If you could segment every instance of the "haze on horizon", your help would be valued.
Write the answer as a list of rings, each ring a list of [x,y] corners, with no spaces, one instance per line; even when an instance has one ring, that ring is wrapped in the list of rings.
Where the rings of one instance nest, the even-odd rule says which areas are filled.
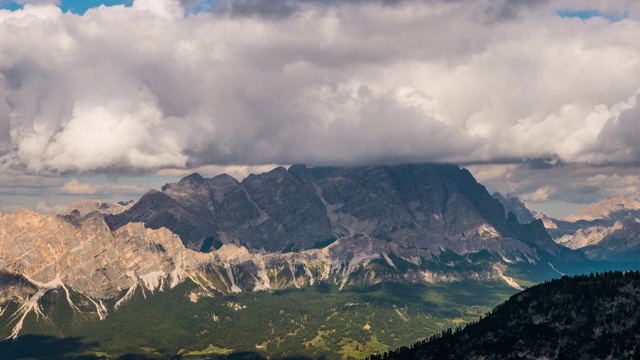
[[[453,162],[466,167],[491,191],[514,192],[534,207],[559,217],[581,205],[616,195],[637,196],[640,189],[640,37],[640,4],[631,0],[600,1],[444,0],[347,1],[173,0],[97,1],[0,1],[0,210],[9,211],[24,205],[44,212],[61,211],[78,198],[91,197],[109,200],[137,199],[142,193],[195,171],[209,177],[226,171],[237,178],[271,169],[275,164],[352,165],[411,162]]]

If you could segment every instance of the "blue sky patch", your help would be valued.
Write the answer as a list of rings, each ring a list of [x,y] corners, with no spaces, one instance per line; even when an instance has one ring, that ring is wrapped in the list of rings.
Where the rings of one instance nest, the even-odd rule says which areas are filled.
[[[69,11],[73,13],[82,15],[89,9],[98,7],[101,5],[111,6],[116,5],[132,6],[133,0],[62,0],[60,3],[60,7],[63,12],[67,12]],[[17,10],[23,8],[23,5],[13,1],[4,1],[0,0],[0,9]]]
[[[626,11],[620,14],[614,13],[605,13],[601,11],[592,9],[576,10],[563,9],[561,10],[557,10],[556,13],[559,16],[565,18],[579,18],[584,20],[589,19],[595,17],[600,17],[608,20],[614,22],[622,20],[628,17],[628,13]]]

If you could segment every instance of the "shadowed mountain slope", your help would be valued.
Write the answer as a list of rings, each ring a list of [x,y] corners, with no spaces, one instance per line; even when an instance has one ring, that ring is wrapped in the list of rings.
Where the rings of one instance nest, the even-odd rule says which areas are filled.
[[[507,219],[504,209],[468,171],[455,165],[431,164],[408,164],[395,166],[377,166],[352,168],[324,167],[311,168],[303,165],[295,165],[287,169],[280,167],[266,173],[250,176],[240,182],[225,174],[209,179],[193,174],[174,184],[166,184],[161,191],[149,191],[132,208],[119,214],[105,217],[112,231],[130,222],[142,222],[151,229],[166,227],[179,236],[188,248],[209,251],[212,244],[235,244],[245,246],[251,250],[271,252],[301,251],[325,245],[339,238],[363,236],[394,243],[399,246],[428,249],[436,254],[445,249],[461,254],[488,250],[510,258],[536,258],[534,247],[555,255],[577,257],[551,241],[539,220],[525,225]]]
[[[456,332],[446,331],[441,335],[432,337],[429,341],[418,343],[410,348],[404,348],[383,356],[373,356],[372,359],[554,359],[624,359],[637,358],[640,348],[640,272],[616,272],[563,278],[530,288],[514,296],[483,319]]]

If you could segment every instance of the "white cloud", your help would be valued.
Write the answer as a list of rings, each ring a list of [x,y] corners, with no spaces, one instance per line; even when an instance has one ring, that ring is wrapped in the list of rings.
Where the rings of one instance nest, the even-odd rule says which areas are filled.
[[[65,205],[58,204],[50,205],[44,202],[41,202],[37,204],[36,211],[41,213],[48,214],[64,214],[68,213],[68,207]]]
[[[77,179],[74,178],[61,187],[60,191],[64,194],[75,195],[93,195],[102,194],[102,187],[97,185],[85,184],[80,183]]]
[[[533,202],[558,201],[568,203],[588,204],[606,198],[615,196],[640,197],[640,176],[636,167],[600,166],[594,166],[583,164],[558,164],[552,165],[541,162],[521,164],[512,164],[507,166],[495,165],[476,165],[467,167],[490,191],[498,191],[504,194],[514,192],[525,200]]]
[[[1,208],[0,207],[0,212],[5,213],[13,213],[19,210],[24,208],[24,206],[16,205],[6,205]]]
[[[535,190],[534,192],[522,194],[521,197],[524,201],[543,202],[548,201],[550,197],[558,191],[552,186],[545,186]]]
[[[256,165],[252,166],[244,165],[231,165],[227,166],[213,165],[204,165],[196,168],[188,169],[165,169],[158,171],[155,175],[159,176],[180,177],[184,177],[193,173],[196,172],[205,177],[211,178],[221,174],[227,174],[235,178],[236,180],[241,181],[251,174],[258,174],[270,171],[277,167],[283,165],[273,164],[267,164],[265,165]]]
[[[60,188],[60,194],[71,195],[98,196],[104,196],[117,194],[128,195],[140,195],[149,190],[149,189],[142,186],[136,185],[97,184],[81,183],[77,179],[73,178]]]
[[[488,183],[538,199],[560,197],[583,201],[606,193],[629,192],[631,185],[621,183],[614,189],[588,183],[587,176],[627,176],[614,166],[595,169],[589,165],[613,164],[635,166],[640,160],[638,92],[640,88],[640,15],[638,3],[624,0],[583,2],[571,0],[544,2],[500,1],[401,1],[391,5],[381,2],[329,1],[322,5],[312,1],[251,1],[221,2],[211,11],[185,17],[176,0],[136,0],[131,8],[120,6],[91,9],[82,16],[62,12],[54,6],[32,4],[17,12],[0,11],[0,169],[42,174],[185,174],[196,170],[211,176],[224,169],[240,177],[273,164],[358,164],[378,162],[439,161],[470,163],[516,163],[525,159],[554,158],[562,164],[586,164],[574,167],[577,185],[572,188],[547,176],[525,175],[528,165],[500,165],[477,174]],[[66,194],[100,195],[128,189],[75,182],[66,183],[61,191]],[[587,19],[559,17],[555,11],[560,10],[596,10],[619,21],[597,16]],[[567,166],[549,172],[566,183]],[[195,9],[197,2],[182,2]]]

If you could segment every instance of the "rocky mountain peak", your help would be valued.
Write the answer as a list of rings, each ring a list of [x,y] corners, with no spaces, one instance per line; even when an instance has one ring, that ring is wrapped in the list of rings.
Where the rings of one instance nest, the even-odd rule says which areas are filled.
[[[162,192],[148,193],[129,210],[106,218],[112,231],[130,222],[142,222],[151,229],[166,227],[179,236],[188,248],[209,250],[212,244],[231,244],[242,245],[252,251],[277,252],[299,251],[325,246],[343,237],[366,236],[402,247],[428,249],[436,253],[446,249],[462,254],[488,249],[505,254],[522,251],[522,247],[513,243],[520,241],[550,249],[557,246],[534,225],[528,231],[518,224],[508,223],[504,209],[467,170],[451,164],[407,164],[391,166],[341,167],[313,167],[297,164],[287,169],[279,167],[263,174],[251,175],[239,182],[227,175],[220,175],[210,179],[190,176],[175,184],[166,184]]]
[[[129,201],[123,201],[116,203],[105,202],[103,201],[91,199],[82,199],[73,203],[70,208],[70,213],[77,210],[81,216],[83,216],[93,211],[97,211],[104,215],[111,214],[117,214],[127,210],[133,206],[134,202],[133,200]]]
[[[491,196],[495,199],[504,207],[505,214],[508,214],[510,212],[514,213],[517,218],[518,222],[522,224],[526,224],[534,220],[535,217],[524,202],[520,200],[516,194],[512,192],[507,194],[506,198],[502,196],[499,192],[493,192],[495,193]]]
[[[624,213],[626,212],[640,210],[640,201],[631,198],[623,197],[611,197],[589,205],[572,215],[567,216],[561,219],[570,222],[576,222],[581,220],[590,221],[615,216],[616,213]]]

